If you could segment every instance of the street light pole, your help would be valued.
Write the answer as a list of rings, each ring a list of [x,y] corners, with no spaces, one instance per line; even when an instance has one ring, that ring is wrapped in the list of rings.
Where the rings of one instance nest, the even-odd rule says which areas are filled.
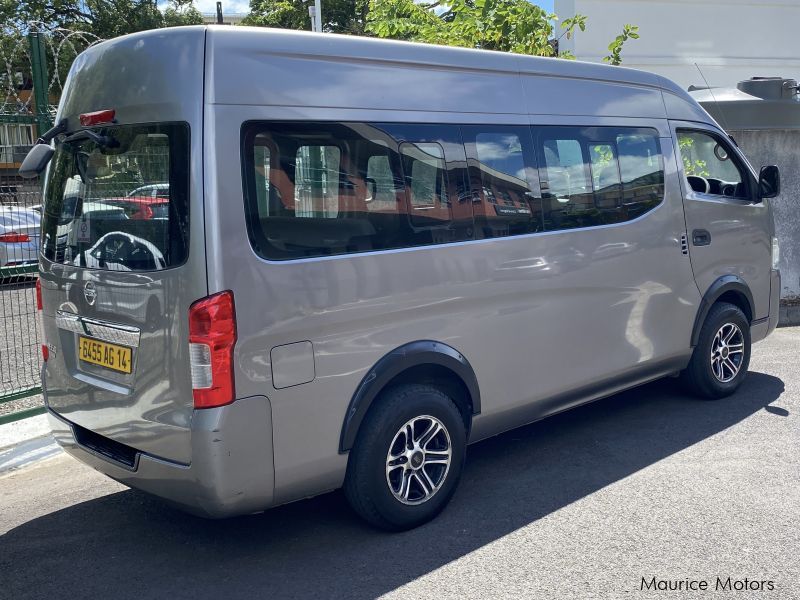
[[[314,0],[314,5],[308,7],[309,14],[311,19],[312,31],[317,32],[322,32],[321,7],[321,0]]]

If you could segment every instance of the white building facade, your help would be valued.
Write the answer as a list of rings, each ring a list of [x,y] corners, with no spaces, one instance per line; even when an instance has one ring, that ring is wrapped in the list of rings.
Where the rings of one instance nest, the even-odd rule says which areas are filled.
[[[586,32],[579,32],[571,39],[561,38],[560,49],[571,51],[580,60],[599,62],[608,54],[608,45],[621,31],[624,24],[638,25],[641,39],[627,41],[622,53],[623,66],[650,71],[666,76],[685,88],[706,85],[695,64],[697,64],[711,87],[735,87],[737,82],[755,76],[780,76],[800,80],[800,0],[554,0],[555,11],[562,20],[577,13],[588,16]]]

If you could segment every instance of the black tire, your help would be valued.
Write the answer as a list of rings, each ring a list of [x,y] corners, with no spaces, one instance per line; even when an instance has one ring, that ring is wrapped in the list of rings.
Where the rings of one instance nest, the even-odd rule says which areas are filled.
[[[688,392],[705,399],[719,399],[733,394],[745,378],[749,364],[751,348],[750,327],[748,319],[740,308],[730,303],[721,302],[713,305],[708,314],[700,332],[698,343],[693,352],[690,363],[682,374],[682,380]],[[729,381],[724,381],[715,373],[715,369],[712,365],[712,349],[715,345],[715,338],[722,328],[735,326],[741,333],[742,353],[736,374]],[[723,380],[733,373],[730,369],[723,373]],[[733,354],[730,361],[734,361]]]
[[[416,527],[432,519],[446,506],[456,489],[463,469],[466,445],[466,428],[461,414],[450,397],[429,385],[403,384],[385,390],[372,406],[359,430],[354,446],[350,453],[344,487],[345,494],[354,511],[372,525],[385,530],[400,531]],[[434,492],[425,500],[421,476],[409,475],[412,483],[408,501],[413,501],[416,495],[419,504],[404,503],[392,490],[387,473],[387,461],[390,448],[404,448],[403,444],[392,446],[406,439],[401,431],[408,422],[414,420],[422,439],[433,448],[426,456],[433,456],[437,447],[442,448],[448,442],[451,454],[448,468],[431,464],[421,467],[437,485],[428,489]],[[426,423],[434,424],[424,417],[434,417],[447,432],[434,435],[429,441],[420,434],[426,430]],[[400,466],[399,477],[404,478],[417,456],[408,459],[401,457],[403,464],[408,463],[409,469]],[[399,474],[396,469],[392,476],[395,480]]]

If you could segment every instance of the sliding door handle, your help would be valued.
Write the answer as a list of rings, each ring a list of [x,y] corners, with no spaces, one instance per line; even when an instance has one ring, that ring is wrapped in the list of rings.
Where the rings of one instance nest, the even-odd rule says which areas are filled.
[[[704,229],[695,229],[692,233],[692,241],[693,245],[698,246],[706,246],[710,245],[711,241],[711,236],[710,232]]]

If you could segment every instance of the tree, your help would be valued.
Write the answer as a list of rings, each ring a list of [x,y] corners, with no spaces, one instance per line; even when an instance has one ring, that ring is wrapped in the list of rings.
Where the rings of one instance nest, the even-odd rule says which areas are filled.
[[[68,71],[77,54],[99,40],[148,29],[203,23],[202,16],[193,5],[191,0],[171,0],[163,11],[158,8],[155,0],[21,0],[0,0],[0,110],[4,112],[26,112],[31,106],[29,100],[21,101],[20,90],[30,90],[32,85],[32,66],[26,34],[32,31],[49,32],[46,38],[47,71],[49,75],[49,94],[53,103],[60,92]]]
[[[559,40],[586,29],[587,16],[577,15],[564,20],[559,27],[554,26],[557,16],[526,0],[434,0],[426,3],[413,0],[325,0],[322,13],[324,31],[330,32],[364,34],[378,37],[456,46],[513,52],[532,55],[573,58],[569,53],[559,50]],[[311,29],[307,2],[302,0],[251,0],[251,11],[244,24],[295,29]],[[625,25],[622,34],[615,39],[609,47],[610,55],[604,60],[613,64],[620,64],[622,47],[627,40],[639,38],[637,26]]]
[[[169,4],[163,12],[159,9],[155,0],[24,0],[20,3],[15,0],[0,0],[0,18],[5,25],[4,29],[14,29],[25,32],[33,23],[40,29],[51,30],[62,28],[86,32],[104,39],[144,30],[178,25],[201,24],[202,16],[192,4],[192,0],[170,0]]]
[[[309,5],[313,5],[313,1],[293,0],[250,0],[250,12],[242,23],[246,25],[262,26],[302,30],[310,30],[311,24],[308,9]],[[369,5],[369,0],[324,0],[322,10],[322,20],[323,30],[327,32],[342,33],[360,35],[364,35]]]
[[[565,36],[572,36],[576,29],[585,30],[586,16],[577,15],[563,21],[558,36],[553,23],[557,19],[556,15],[548,13],[540,7],[525,0],[453,0],[446,4],[439,2],[419,4],[411,0],[371,0],[366,31],[378,37],[416,41],[466,47],[505,51],[542,56],[558,56],[558,40]]]

